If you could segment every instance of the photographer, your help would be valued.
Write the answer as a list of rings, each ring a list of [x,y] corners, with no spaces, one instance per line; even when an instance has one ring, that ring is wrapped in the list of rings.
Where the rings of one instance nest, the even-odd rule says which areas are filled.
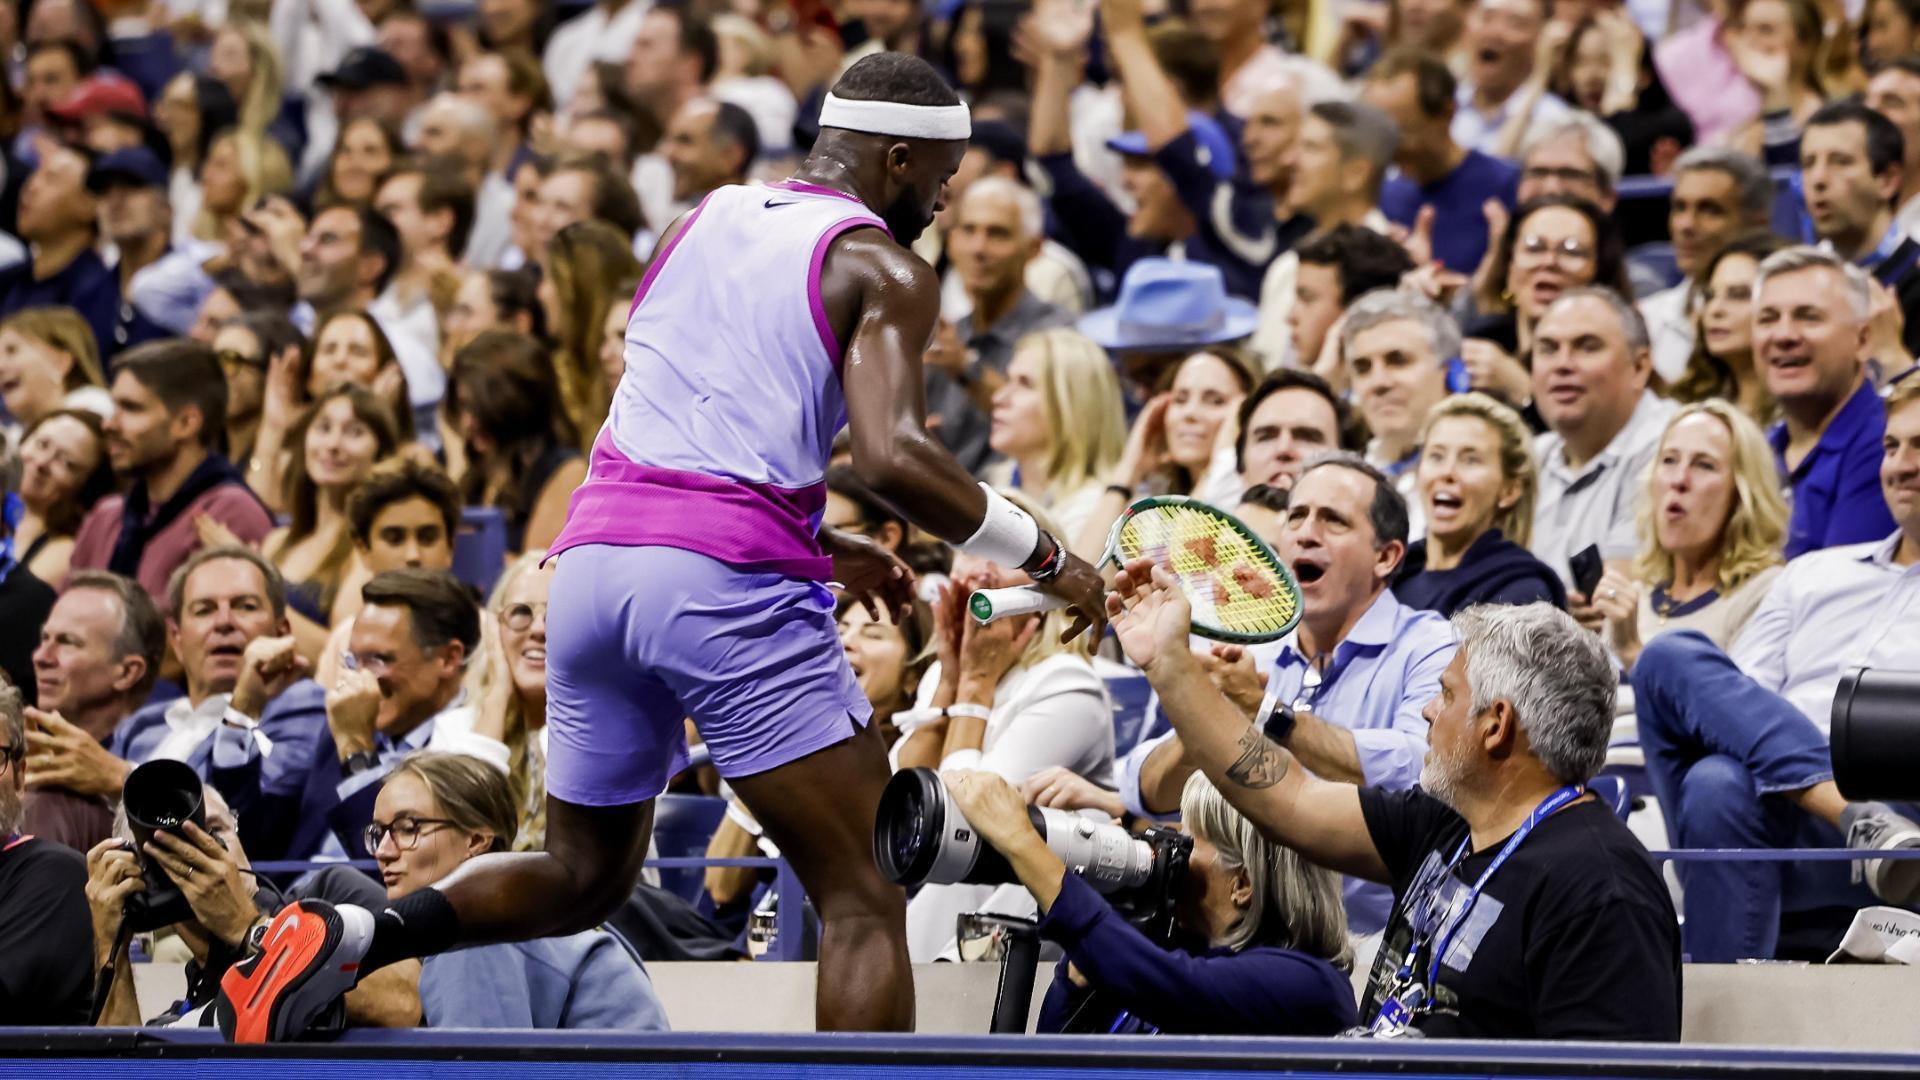
[[[1006,858],[1043,913],[1039,932],[1067,952],[1044,1001],[1038,1031],[1326,1036],[1338,1033],[1355,1023],[1354,997],[1344,969],[1351,965],[1338,876],[1263,838],[1202,775],[1188,779],[1181,798],[1182,820],[1194,843],[1174,918],[1179,935],[1204,944],[1195,952],[1158,946],[1113,909],[1088,882],[1071,872],[1034,829],[1020,795],[1001,777],[990,772],[950,771],[942,776],[956,807],[979,834]]]
[[[144,852],[150,863],[179,885],[193,918],[170,926],[191,957],[186,970],[186,997],[149,1022],[138,1010],[132,964],[118,939],[130,897],[147,892],[146,868],[136,853],[124,810],[116,817],[116,835],[87,852],[86,898],[91,911],[96,969],[114,968],[98,1027],[124,1027],[172,1025],[210,1026],[214,1020],[205,1007],[214,1000],[222,974],[249,952],[248,935],[272,910],[291,899],[320,898],[335,903],[381,904],[385,898],[379,886],[364,874],[346,867],[330,868],[309,875],[284,892],[256,876],[239,841],[237,821],[216,787],[204,787],[206,829],[185,821],[180,836],[157,830]],[[419,962],[410,961],[372,974],[345,997],[347,1020],[353,1026],[412,1027],[420,1023]]]

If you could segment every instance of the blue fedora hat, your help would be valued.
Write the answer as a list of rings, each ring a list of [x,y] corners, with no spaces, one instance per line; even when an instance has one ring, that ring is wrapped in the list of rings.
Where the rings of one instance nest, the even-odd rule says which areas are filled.
[[[1077,324],[1082,332],[1109,351],[1163,351],[1231,342],[1251,335],[1258,322],[1257,308],[1253,303],[1227,294],[1221,270],[1209,264],[1160,258],[1143,258],[1130,265],[1123,279],[1117,304],[1087,313]]]

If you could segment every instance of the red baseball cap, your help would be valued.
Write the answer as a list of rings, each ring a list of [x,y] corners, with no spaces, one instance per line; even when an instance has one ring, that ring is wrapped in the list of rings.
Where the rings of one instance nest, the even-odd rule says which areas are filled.
[[[137,85],[123,75],[109,71],[99,71],[88,77],[62,100],[47,110],[53,117],[66,123],[81,123],[102,115],[124,116],[144,122],[148,115],[144,97]]]

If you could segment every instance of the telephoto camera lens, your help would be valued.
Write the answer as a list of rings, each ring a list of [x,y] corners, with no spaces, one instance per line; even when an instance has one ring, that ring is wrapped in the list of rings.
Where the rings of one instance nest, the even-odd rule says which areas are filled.
[[[1846,672],[1836,691],[1830,716],[1830,748],[1835,780],[1842,794],[1850,800],[1890,799],[1903,800],[1920,799],[1920,672],[1857,668]]]
[[[134,841],[134,851],[142,866],[147,889],[128,898],[125,924],[134,931],[145,931],[191,918],[192,912],[183,894],[164,869],[145,852],[156,831],[183,835],[183,825],[190,820],[202,829],[206,827],[203,783],[193,768],[177,760],[157,759],[135,767],[128,775],[123,788],[123,804]]]
[[[977,834],[951,800],[937,772],[916,767],[895,773],[882,794],[875,832],[875,857],[882,871],[897,884],[1006,884],[1017,880],[1006,860]],[[1153,871],[1153,847],[1118,825],[1058,809],[1028,807],[1029,818],[1052,852],[1100,892],[1109,893],[1145,884]]]

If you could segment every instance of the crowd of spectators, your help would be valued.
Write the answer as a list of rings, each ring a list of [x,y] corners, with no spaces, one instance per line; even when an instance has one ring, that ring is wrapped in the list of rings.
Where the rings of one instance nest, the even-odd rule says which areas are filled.
[[[1063,614],[974,624],[966,594],[1025,579],[929,541],[839,461],[822,522],[897,550],[922,578],[911,618],[843,607],[841,642],[898,767],[943,768],[1023,884],[922,888],[907,907],[914,960],[952,958],[958,913],[1036,914],[1076,966],[1047,1008],[1122,1030],[1325,1032],[1376,1021],[1455,843],[1509,820],[1490,784],[1584,784],[1603,762],[1642,764],[1668,838],[1679,847],[1858,846],[1862,864],[1688,863],[1677,876],[1678,911],[1634,840],[1579,807],[1527,849],[1528,919],[1481,924],[1487,963],[1528,964],[1527,982],[1458,960],[1434,1034],[1675,1038],[1681,951],[1696,962],[1825,956],[1857,907],[1920,902],[1920,874],[1871,852],[1920,845],[1911,809],[1846,802],[1831,782],[1825,728],[1843,670],[1916,666],[1920,621],[1920,15],[1907,0],[1399,0],[1373,5],[1261,0],[846,0],[485,0],[477,5],[239,0],[0,0],[0,995],[15,1022],[139,1024],[119,911],[164,868],[194,912],[146,947],[190,964],[173,1023],[202,1011],[260,912],[297,895],[376,904],[433,883],[471,855],[545,844],[547,546],[557,537],[623,373],[629,306],[667,229],[720,186],[781,180],[807,153],[826,88],[862,55],[909,51],[937,64],[972,109],[972,136],[937,219],[914,246],[944,283],[924,366],[931,430],[961,462],[1090,560],[1133,499],[1185,495],[1238,512],[1294,570],[1304,601],[1300,627],[1280,643],[1245,647],[1134,638],[1060,643]],[[346,1024],[663,1027],[631,934],[599,932],[396,965],[348,996]],[[1216,906],[1185,914],[1199,967],[1165,966],[1031,848],[1011,794],[1046,805],[1187,823]],[[161,758],[187,763],[208,785],[207,827],[136,852],[118,803],[130,772]],[[644,922],[744,944],[771,875],[713,868],[691,902],[642,885]],[[1275,996],[1224,1004],[1152,987],[1237,956]],[[1560,697],[1526,685],[1514,634],[1557,644]],[[735,799],[707,851],[778,854]],[[1358,946],[1381,956],[1364,1000],[1337,999]],[[253,861],[375,861],[274,882]],[[1125,685],[1151,685],[1145,725],[1116,724]],[[1574,983],[1668,986],[1632,1004]],[[1237,730],[1279,783],[1248,786]],[[730,796],[707,770],[689,769],[676,792]],[[1560,866],[1618,869],[1588,894]],[[1169,602],[1132,567],[1128,603]],[[1129,988],[1089,1013],[1086,979]]]

